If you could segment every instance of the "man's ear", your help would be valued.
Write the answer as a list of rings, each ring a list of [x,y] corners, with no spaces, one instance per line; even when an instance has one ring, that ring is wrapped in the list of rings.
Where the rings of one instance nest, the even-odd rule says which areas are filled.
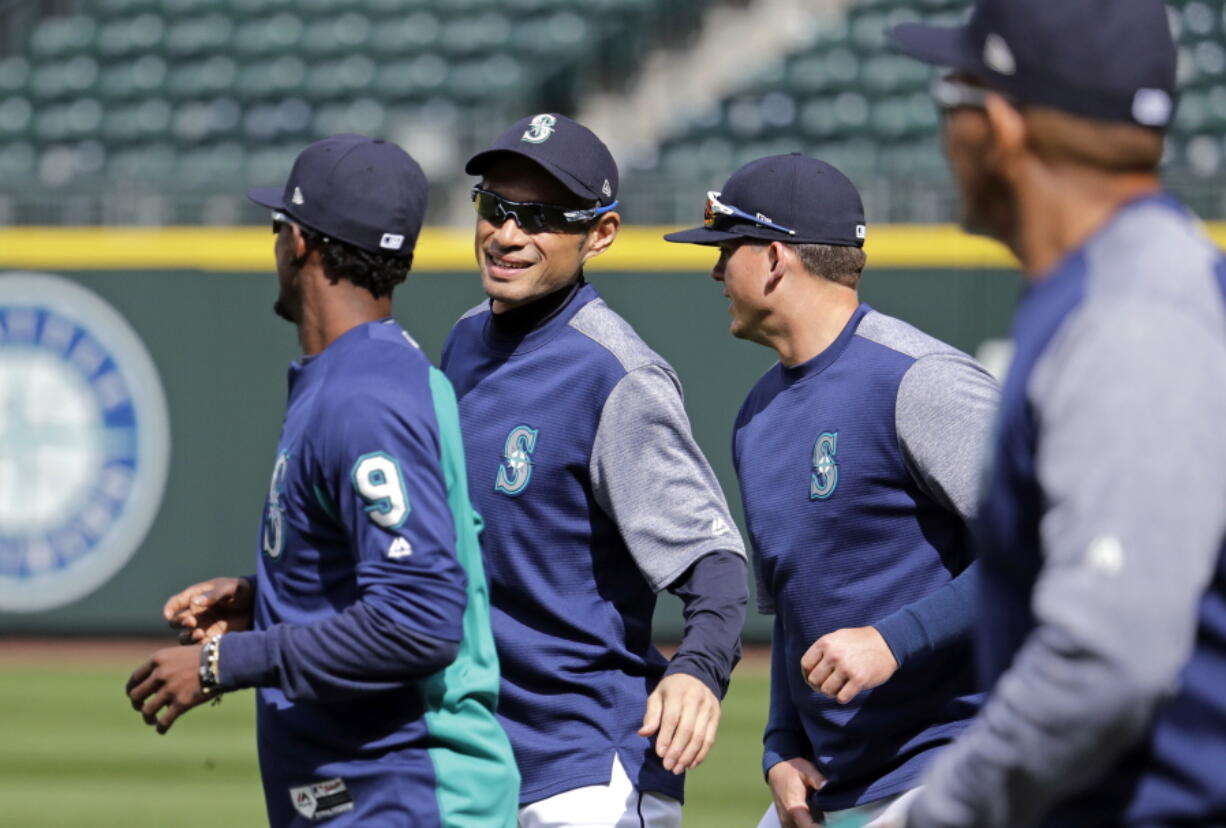
[[[581,263],[585,263],[590,259],[603,253],[613,244],[620,227],[620,215],[616,212],[609,212],[600,216],[597,221],[588,231],[583,242],[584,250]]]
[[[301,267],[305,262],[309,251],[309,247],[306,237],[302,232],[300,226],[295,223],[290,224],[292,234],[291,259],[293,264],[297,267]]]
[[[778,289],[782,284],[789,266],[788,251],[783,243],[776,241],[769,243],[765,251],[765,259],[766,269],[764,275],[764,295],[768,295]]]
[[[990,153],[997,169],[1008,179],[1013,180],[1023,158],[1029,155],[1028,130],[1026,120],[1020,111],[1000,95],[988,93],[985,102],[985,112],[989,128]]]

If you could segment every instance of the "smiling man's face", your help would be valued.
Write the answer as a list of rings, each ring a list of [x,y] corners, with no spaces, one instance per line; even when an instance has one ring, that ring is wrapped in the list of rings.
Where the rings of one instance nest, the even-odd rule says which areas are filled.
[[[493,301],[492,310],[497,313],[517,307],[554,292],[575,280],[589,255],[592,236],[585,227],[570,231],[552,231],[526,232],[509,216],[499,227],[478,216],[475,235],[475,249],[484,291]],[[494,162],[483,177],[482,188],[510,201],[548,203],[574,209],[592,207],[579,199],[536,163],[523,158],[509,156]]]

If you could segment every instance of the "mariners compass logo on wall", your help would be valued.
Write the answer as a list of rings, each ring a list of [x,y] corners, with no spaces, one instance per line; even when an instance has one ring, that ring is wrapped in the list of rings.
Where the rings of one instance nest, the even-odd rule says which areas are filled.
[[[164,394],[152,360],[134,331],[114,309],[89,291],[63,278],[40,274],[0,275],[0,611],[31,611],[58,607],[91,593],[124,565],[145,537],[160,504],[169,460],[169,427]]]

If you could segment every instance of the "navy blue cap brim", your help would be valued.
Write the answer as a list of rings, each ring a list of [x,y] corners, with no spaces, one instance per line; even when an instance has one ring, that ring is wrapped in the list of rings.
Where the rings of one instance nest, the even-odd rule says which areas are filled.
[[[248,198],[255,203],[273,210],[287,212],[284,202],[284,192],[283,188],[262,187],[249,189],[247,193]]]
[[[500,157],[517,156],[525,158],[539,166],[565,186],[571,193],[581,198],[601,202],[605,197],[600,193],[590,190],[570,174],[558,167],[528,152],[504,148],[497,148],[480,152],[470,158],[465,167],[465,172],[470,175],[483,175],[490,165]]]
[[[744,238],[743,234],[712,230],[705,227],[698,227],[665,234],[663,237],[666,241],[678,243],[687,243],[703,245],[716,245],[722,242]]]
[[[935,26],[917,23],[906,23],[895,26],[889,33],[889,38],[900,51],[923,62],[971,72],[982,69],[982,63],[969,47],[965,28]]]
[[[835,246],[846,246],[863,247],[863,241],[842,240],[834,238],[795,236],[766,228],[744,225],[744,229],[731,231],[718,231],[700,227],[670,233],[663,236],[664,240],[671,242],[707,245],[717,245],[722,242],[743,239],[753,239],[764,242],[778,241],[790,244],[821,244]]]

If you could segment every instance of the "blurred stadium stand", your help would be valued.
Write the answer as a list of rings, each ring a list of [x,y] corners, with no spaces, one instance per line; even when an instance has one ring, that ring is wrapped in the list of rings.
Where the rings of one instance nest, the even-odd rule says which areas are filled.
[[[652,211],[641,219],[658,223],[680,223],[694,219],[702,188],[717,188],[734,167],[761,155],[798,150],[819,156],[844,170],[862,189],[872,221],[946,221],[954,217],[954,199],[939,146],[937,114],[928,91],[934,74],[928,67],[893,53],[885,43],[886,31],[897,23],[914,20],[957,23],[967,15],[969,0],[853,0],[846,14],[824,18],[808,43],[774,62],[660,144],[657,153],[634,160],[624,191],[626,201],[649,205]],[[1165,177],[1169,185],[1205,217],[1226,217],[1226,4],[1221,0],[1173,0],[1168,3],[1171,24],[1180,44],[1179,71],[1183,92],[1177,123],[1168,142]]]
[[[420,160],[436,185],[434,222],[453,219],[461,161],[509,121],[534,111],[553,110],[581,114],[592,99],[625,98],[649,55],[688,50],[714,7],[754,5],[704,0],[59,0],[0,0],[0,224],[230,224],[262,218],[237,195],[247,184],[279,182],[302,145],[342,130],[386,137],[402,144]],[[931,71],[885,47],[885,30],[904,19],[961,20],[968,0],[851,0],[846,11],[817,17],[810,29],[780,39],[781,49],[748,55],[730,48],[723,59],[745,70],[732,89],[712,89],[709,101],[687,101],[660,140],[623,158],[626,217],[633,222],[682,223],[694,220],[704,190],[718,186],[734,166],[759,155],[801,149],[842,167],[862,187],[873,221],[944,221],[953,217],[953,196],[938,147],[936,114],[928,93]],[[1181,45],[1180,72],[1185,91],[1168,151],[1168,182],[1207,218],[1226,215],[1226,0],[1171,0],[1170,15]],[[633,132],[633,108],[623,113],[624,127]]]
[[[701,0],[438,0],[103,0],[74,2],[0,1],[0,152],[0,223],[233,223],[248,214],[234,194],[246,184],[282,181],[296,152],[313,139],[343,131],[387,137],[404,144],[442,185],[469,152],[511,121],[536,109],[571,111],[590,89],[628,77],[646,52],[692,30],[706,3]]]

